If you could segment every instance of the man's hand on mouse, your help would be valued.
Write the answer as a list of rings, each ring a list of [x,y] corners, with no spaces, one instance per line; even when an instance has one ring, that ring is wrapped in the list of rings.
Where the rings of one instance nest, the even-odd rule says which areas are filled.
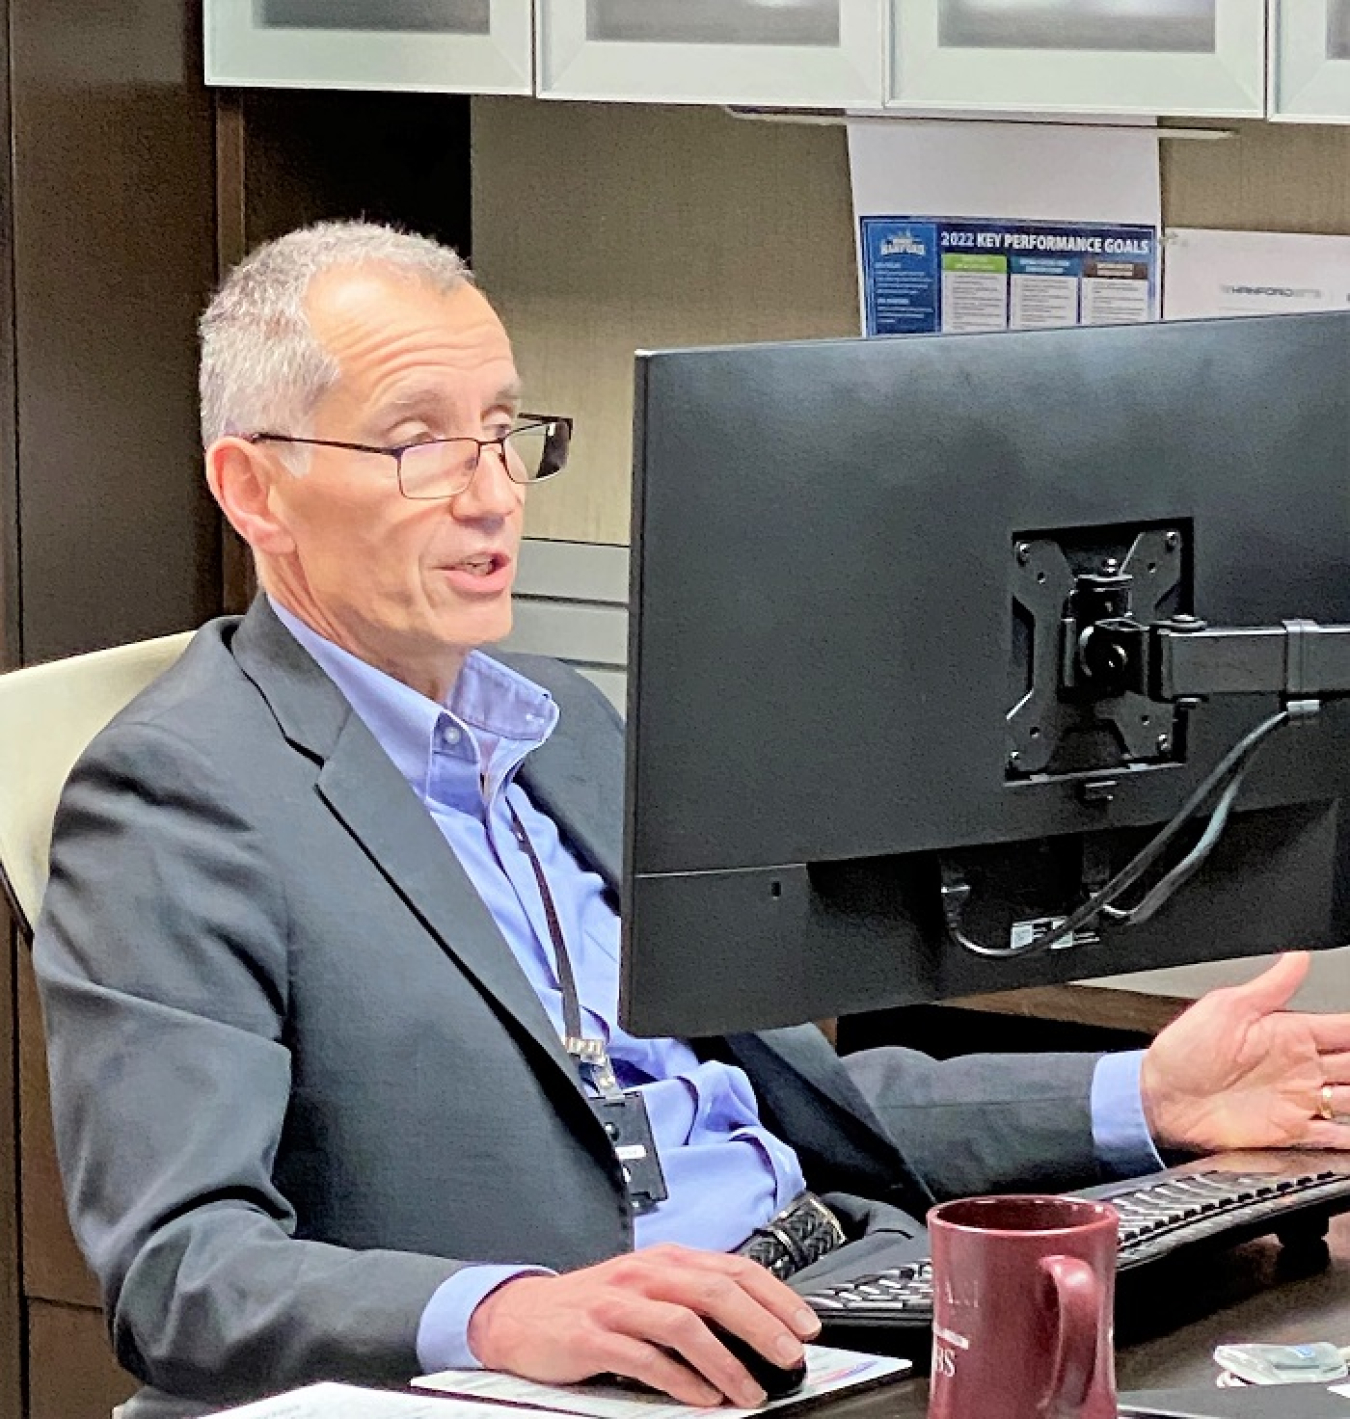
[[[802,1363],[804,1342],[819,1333],[819,1320],[796,1293],[757,1264],[742,1257],[663,1244],[556,1277],[528,1274],[514,1278],[487,1295],[474,1311],[468,1330],[468,1346],[482,1365],[546,1383],[571,1383],[607,1372],[630,1377],[689,1405],[708,1406],[727,1401],[742,1408],[763,1404],[765,1392],[708,1328],[711,1322],[742,1338],[773,1363],[786,1369]]]

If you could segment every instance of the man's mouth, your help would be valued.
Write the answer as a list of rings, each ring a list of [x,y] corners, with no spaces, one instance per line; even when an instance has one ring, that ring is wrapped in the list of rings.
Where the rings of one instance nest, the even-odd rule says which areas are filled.
[[[505,551],[492,550],[473,553],[445,566],[444,573],[449,583],[461,596],[497,597],[509,593],[514,577],[513,557]]]
[[[508,559],[503,553],[480,553],[453,564],[451,570],[464,572],[476,577],[487,577],[500,570],[507,564]]]

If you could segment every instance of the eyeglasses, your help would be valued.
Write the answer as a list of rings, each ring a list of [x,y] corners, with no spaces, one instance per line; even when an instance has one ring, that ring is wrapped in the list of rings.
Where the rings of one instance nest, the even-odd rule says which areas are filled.
[[[573,422],[569,417],[523,414],[518,422],[503,435],[486,439],[467,437],[425,440],[390,447],[343,441],[297,437],[268,432],[255,433],[244,436],[251,443],[269,442],[336,448],[391,457],[395,462],[398,485],[403,497],[415,500],[443,500],[455,497],[470,487],[485,448],[496,447],[510,480],[523,485],[544,481],[562,471],[568,459]]]

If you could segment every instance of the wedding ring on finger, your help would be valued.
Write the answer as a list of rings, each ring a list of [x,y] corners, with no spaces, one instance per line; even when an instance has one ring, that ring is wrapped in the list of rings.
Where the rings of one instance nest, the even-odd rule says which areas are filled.
[[[1324,1121],[1335,1121],[1337,1116],[1333,1104],[1333,1089],[1331,1083],[1324,1083],[1321,1087],[1317,1107],[1317,1113]]]

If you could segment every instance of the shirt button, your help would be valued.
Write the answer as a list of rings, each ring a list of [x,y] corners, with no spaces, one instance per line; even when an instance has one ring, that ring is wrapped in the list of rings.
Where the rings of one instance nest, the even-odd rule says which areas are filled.
[[[461,732],[455,725],[449,725],[444,727],[441,733],[442,743],[447,746],[455,746],[461,741]]]

